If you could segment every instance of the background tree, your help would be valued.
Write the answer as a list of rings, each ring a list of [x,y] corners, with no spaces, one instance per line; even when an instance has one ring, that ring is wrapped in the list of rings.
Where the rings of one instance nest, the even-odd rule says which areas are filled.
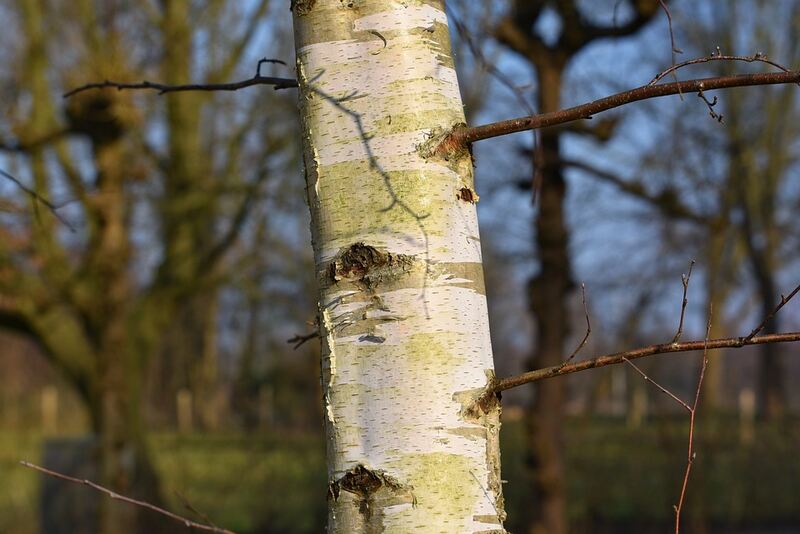
[[[564,129],[545,129],[540,134],[539,146],[533,149],[535,173],[530,182],[538,201],[538,212],[535,218],[535,236],[539,267],[529,286],[530,309],[536,320],[536,347],[530,360],[531,368],[560,364],[565,354],[564,345],[569,336],[569,297],[575,286],[569,250],[569,230],[564,212],[567,192],[561,146]],[[635,2],[632,6],[633,12],[619,24],[596,23],[582,11],[577,1],[561,1],[513,2],[508,12],[492,30],[493,37],[525,59],[536,72],[536,109],[540,114],[562,109],[566,71],[575,56],[595,41],[633,35],[661,10],[657,2]],[[536,497],[536,511],[530,532],[566,533],[566,496],[563,451],[565,446],[562,426],[567,384],[563,381],[548,381],[537,385],[528,419],[530,446],[530,471]],[[601,137],[608,135],[608,123],[601,123],[601,128],[579,129],[576,133]]]
[[[251,259],[244,245],[260,235],[250,229],[251,217],[268,189],[266,182],[292,162],[290,152],[280,150],[294,126],[285,104],[257,114],[252,111],[282,96],[267,94],[233,100],[210,94],[164,99],[164,110],[148,109],[131,94],[110,90],[84,93],[63,101],[59,93],[88,78],[143,77],[150,71],[172,82],[227,79],[245,64],[250,71],[249,48],[265,37],[258,35],[270,4],[265,1],[246,7],[231,4],[195,5],[187,1],[172,1],[147,9],[123,3],[47,3],[31,0],[8,6],[9,14],[24,28],[16,43],[25,43],[17,62],[18,84],[8,101],[13,104],[5,149],[19,155],[15,174],[31,181],[30,195],[14,194],[28,203],[28,209],[16,209],[3,222],[9,238],[2,241],[2,325],[33,338],[54,365],[62,370],[84,399],[101,460],[98,480],[117,491],[157,500],[157,478],[147,451],[143,397],[145,375],[162,377],[151,387],[162,404],[172,405],[176,388],[189,386],[195,393],[201,423],[214,425],[217,378],[217,326],[220,292]],[[104,505],[100,532],[136,531],[135,508]],[[66,204],[59,212],[69,228],[43,207],[40,198]],[[266,129],[262,125],[275,121],[283,126]],[[205,44],[197,38],[202,33],[213,39]],[[144,120],[153,127],[147,133],[141,129]],[[232,29],[230,21],[248,20]]]

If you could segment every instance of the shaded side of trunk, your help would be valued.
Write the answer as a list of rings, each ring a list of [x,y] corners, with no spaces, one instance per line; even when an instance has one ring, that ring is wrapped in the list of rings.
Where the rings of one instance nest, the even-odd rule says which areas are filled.
[[[323,345],[322,372],[329,480],[329,533],[391,532],[503,533],[504,514],[499,469],[499,403],[493,398],[479,405],[475,403],[493,370],[470,154],[466,149],[445,159],[431,153],[447,130],[464,121],[443,2],[295,0],[293,7],[305,152],[304,157],[319,293],[319,321]]]

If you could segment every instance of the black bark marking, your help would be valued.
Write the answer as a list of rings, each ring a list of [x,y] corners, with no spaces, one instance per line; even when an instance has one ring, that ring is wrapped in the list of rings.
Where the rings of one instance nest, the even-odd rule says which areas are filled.
[[[472,189],[468,187],[463,187],[458,190],[457,194],[457,198],[463,201],[468,202],[473,204],[477,203],[479,199],[479,195]]]

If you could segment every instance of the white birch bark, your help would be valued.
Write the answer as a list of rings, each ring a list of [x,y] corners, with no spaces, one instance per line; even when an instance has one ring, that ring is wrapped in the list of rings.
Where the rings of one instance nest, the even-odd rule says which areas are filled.
[[[445,160],[429,154],[439,135],[464,120],[442,0],[294,0],[293,6],[307,189],[319,286],[320,331],[323,342],[322,371],[329,472],[329,533],[502,533],[504,516],[499,470],[499,406],[495,399],[475,404],[493,371],[470,154],[466,152]]]

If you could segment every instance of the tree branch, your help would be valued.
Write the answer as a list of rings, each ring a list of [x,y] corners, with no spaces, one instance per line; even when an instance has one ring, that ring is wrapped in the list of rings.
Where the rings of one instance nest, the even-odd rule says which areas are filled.
[[[37,465],[26,461],[20,461],[19,463],[24,466],[35,470],[49,476],[70,482],[87,486],[114,499],[148,509],[182,523],[186,528],[201,530],[221,534],[235,534],[234,532],[226,529],[210,525],[201,524],[179,515],[173,513],[152,504],[119,494],[92,481],[85,479],[80,479],[63,474]]]
[[[624,363],[625,360],[632,360],[652,355],[687,352],[707,349],[732,348],[739,348],[750,345],[758,345],[772,343],[800,342],[800,332],[789,332],[787,333],[749,337],[734,337],[692,341],[677,343],[664,343],[651,345],[627,351],[605,355],[565,365],[557,365],[523,373],[519,375],[495,380],[488,388],[489,392],[497,393],[532,382],[605,366]]]
[[[131,83],[124,83],[107,80],[100,82],[87,84],[71,90],[62,95],[65,99],[81,92],[94,89],[113,88],[120,90],[153,90],[161,94],[176,92],[197,91],[234,91],[257,85],[272,85],[276,90],[297,87],[297,81],[293,79],[258,75],[252,78],[236,82],[222,83],[172,85],[146,81]]]
[[[583,171],[604,182],[612,184],[622,192],[648,203],[669,217],[683,219],[704,225],[710,224],[708,218],[696,213],[682,203],[680,195],[673,189],[668,187],[653,193],[649,192],[643,184],[637,181],[629,181],[607,170],[596,167],[583,161],[560,158],[559,161],[561,165]]]
[[[34,190],[24,184],[18,179],[12,175],[0,169],[0,175],[13,183],[26,194],[32,198],[34,202],[38,202],[42,204],[52,213],[55,218],[72,232],[76,231],[75,227],[70,224],[63,216],[58,213],[58,208],[63,207],[54,204]]]
[[[800,71],[790,72],[745,74],[689,80],[658,85],[646,85],[563,110],[496,122],[474,127],[457,127],[437,146],[436,153],[445,154],[474,142],[528,130],[539,129],[584,119],[590,119],[595,114],[638,101],[665,96],[726,88],[794,83],[800,83]]]

